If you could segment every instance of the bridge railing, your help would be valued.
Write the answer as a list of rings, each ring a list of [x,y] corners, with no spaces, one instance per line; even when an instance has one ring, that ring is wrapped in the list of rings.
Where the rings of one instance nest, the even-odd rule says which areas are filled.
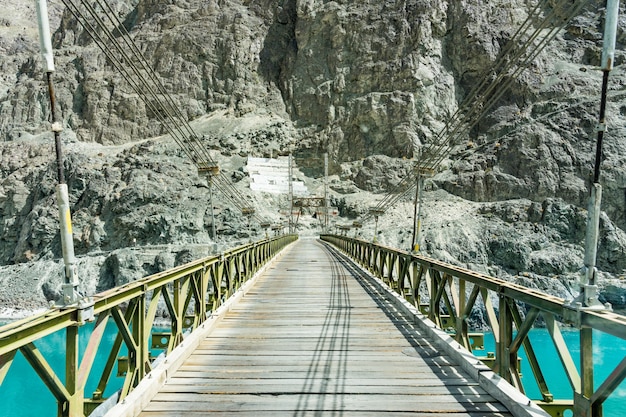
[[[598,331],[626,340],[626,317],[606,311],[590,311],[571,306],[563,299],[512,283],[422,256],[343,236],[323,235],[322,239],[336,246],[413,305],[442,329],[454,334],[455,339],[471,351],[473,343],[480,344],[469,327],[468,320],[475,307],[483,310],[495,340],[495,357],[485,358],[485,363],[523,393],[518,353],[523,348],[542,398],[537,399],[537,403],[553,416],[565,416],[568,409],[576,416],[601,416],[603,403],[616,389],[626,376],[626,358],[622,358],[607,378],[599,384],[594,384],[594,332]],[[572,390],[571,398],[555,400],[546,378],[545,363],[561,364]],[[556,357],[537,359],[537,348],[528,334],[539,320],[547,329],[555,347]],[[562,326],[579,329],[580,349],[568,346],[561,330]],[[580,371],[574,359],[575,354],[579,355]]]
[[[5,378],[19,350],[57,400],[59,416],[87,416],[104,400],[103,396],[117,363],[119,373],[126,375],[118,398],[122,401],[152,368],[151,348],[155,343],[167,354],[182,342],[186,331],[196,329],[214,311],[284,247],[298,238],[294,235],[286,235],[241,246],[216,256],[211,256],[105,291],[93,296],[94,305],[61,309],[55,308],[37,315],[0,327],[0,385]],[[62,330],[66,331],[65,377],[59,376],[34,343],[48,335]],[[117,333],[96,389],[89,398],[85,398],[85,387],[110,317],[117,327]],[[170,322],[169,330],[154,338],[151,332],[157,311],[166,308]],[[93,317],[95,321],[86,349],[79,353],[78,329],[85,321],[85,317]],[[123,344],[129,354],[120,359]]]

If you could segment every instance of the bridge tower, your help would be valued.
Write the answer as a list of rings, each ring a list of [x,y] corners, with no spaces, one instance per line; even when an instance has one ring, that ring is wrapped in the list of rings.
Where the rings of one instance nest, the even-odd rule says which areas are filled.
[[[423,197],[424,179],[433,177],[435,172],[433,168],[417,165],[414,169],[416,180],[416,192],[414,202],[413,228],[411,250],[413,252],[419,252],[420,248],[421,221],[423,201]]]
[[[209,188],[209,200],[211,215],[211,237],[214,241],[216,238],[216,232],[214,211],[213,192],[213,178],[219,175],[219,166],[206,163],[198,163],[198,171],[199,175],[206,175]]]

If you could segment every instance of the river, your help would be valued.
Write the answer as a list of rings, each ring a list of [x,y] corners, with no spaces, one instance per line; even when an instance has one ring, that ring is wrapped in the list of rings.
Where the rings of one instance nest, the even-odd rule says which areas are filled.
[[[2,402],[0,417],[56,417],[56,401],[20,353],[18,354],[4,382],[0,387],[0,398]],[[571,398],[571,389],[556,354],[548,332],[544,329],[533,329],[530,336],[536,349],[542,349],[536,353],[555,399]],[[626,355],[626,341],[603,334],[594,333],[594,347],[595,381],[598,386]],[[36,344],[44,356],[62,379],[64,374],[64,366],[65,332],[59,332],[45,338]],[[113,343],[116,333],[116,327],[109,322],[92,373],[87,385],[87,395],[95,390],[109,350]],[[605,403],[604,413],[605,417],[626,417],[626,382],[622,384]],[[540,398],[539,391],[535,383],[527,359],[522,351],[522,366],[523,382],[530,398]],[[578,366],[579,344],[578,331],[564,331],[563,335]],[[115,371],[105,394],[106,398],[122,386],[123,379],[115,377]],[[80,350],[84,352],[92,326],[84,326],[80,331]],[[493,335],[485,334],[485,353],[494,351]],[[477,351],[478,356],[483,355]]]

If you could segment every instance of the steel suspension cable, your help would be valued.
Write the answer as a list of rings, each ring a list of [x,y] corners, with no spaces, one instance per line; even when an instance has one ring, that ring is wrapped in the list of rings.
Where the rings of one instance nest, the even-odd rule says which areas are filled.
[[[502,54],[491,70],[487,72],[479,86],[480,95],[476,93],[466,98],[460,107],[459,115],[453,123],[449,123],[440,133],[435,147],[427,146],[424,154],[428,156],[419,164],[434,170],[462,134],[469,131],[501,96],[505,93],[506,89],[526,67],[530,57],[534,57],[544,48],[540,45],[546,45],[545,41],[552,38],[563,26],[553,27],[548,36],[544,36],[538,45],[534,44],[546,27],[552,23],[557,14],[557,9],[553,8],[551,12],[542,20],[540,24],[524,42],[520,42],[512,38],[508,45],[522,45],[516,49],[508,48],[515,53],[510,57]],[[487,74],[495,72],[497,76],[495,80],[490,80]],[[530,49],[530,56],[523,60],[524,54]],[[510,71],[513,66],[517,66],[512,75]],[[521,31],[517,33],[522,37],[526,33]],[[493,96],[494,92],[501,95],[498,97]],[[508,80],[502,85],[503,80]],[[482,91],[487,86],[486,90]]]
[[[106,7],[110,12],[104,14],[117,30],[121,38],[143,69],[167,103],[170,110],[176,115],[177,119],[186,131],[187,135],[191,139],[191,144],[197,153],[203,157],[202,159],[212,163],[216,163],[204,147],[180,110],[173,101],[170,94],[166,90],[162,83],[148,64],[147,60],[130,35],[111,7],[110,3],[100,0],[96,0],[102,9]]]
[[[179,120],[186,129],[189,140],[186,144],[190,142],[194,149],[194,153],[203,156],[205,161],[209,162],[213,165],[217,165],[215,162],[178,108],[173,102],[170,96],[149,66],[145,57],[131,37],[123,24],[117,17],[109,3],[104,2],[109,11],[106,15],[117,30],[126,44],[134,54],[138,61],[166,100],[170,108],[174,110]],[[240,201],[238,201],[238,193],[232,184],[224,174],[220,172],[219,176],[213,179],[215,185],[218,190],[229,198],[238,208],[243,210],[246,206]],[[103,9],[102,0],[97,0]],[[259,222],[263,220],[255,216]]]
[[[560,25],[551,29],[547,35],[543,37],[540,41],[514,70],[512,73],[504,73],[491,85],[489,89],[484,95],[491,98],[482,106],[465,118],[471,121],[466,129],[471,130],[498,101],[506,92],[509,87],[527,67],[545,48],[564,27],[571,18],[578,14],[585,5],[586,1],[579,1],[577,6],[571,9],[569,14],[563,19]],[[453,144],[460,134],[457,132],[456,137],[450,138]],[[518,54],[521,59],[521,54]]]
[[[145,58],[141,59],[136,52],[140,52],[124,28],[125,36],[118,30],[127,45],[135,54],[136,60],[141,63],[145,71],[151,78],[159,91],[169,104],[169,109],[164,104],[152,87],[145,79],[137,66],[120,45],[92,6],[88,4],[85,6],[95,21],[98,27],[93,26],[73,0],[62,0],[72,14],[85,28],[97,45],[143,101],[165,128],[179,146],[196,165],[201,164],[206,161],[215,164],[208,152],[199,140],[193,130],[173,102],[170,96],[147,65]],[[243,211],[248,205],[239,199],[239,193],[222,173],[213,183],[232,205]],[[98,28],[103,32],[108,39],[110,44],[119,52],[140,82],[136,82],[127,68],[112,52],[99,32]],[[191,140],[186,140],[186,136],[182,130],[180,124],[174,122],[176,131],[166,122],[178,119],[191,134],[189,136]],[[144,96],[143,91],[148,91],[158,105],[154,104]],[[115,22],[109,17],[110,21],[119,28],[124,26],[119,21]],[[104,9],[100,0],[96,0],[100,7]],[[261,218],[255,215],[254,219],[261,222]],[[177,113],[178,117],[172,115],[172,109]],[[205,158],[201,159],[197,156],[201,155]],[[191,141],[192,147],[188,146]],[[106,7],[111,11],[110,6]]]
[[[480,101],[477,96],[481,93],[484,97],[483,89],[494,82],[490,79],[490,74],[502,74],[506,69],[506,64],[510,65],[512,60],[507,58],[510,53],[514,51],[514,48],[518,45],[517,38],[522,38],[531,27],[534,20],[538,20],[538,16],[541,14],[540,6],[547,4],[547,0],[537,3],[537,4],[501,52],[499,57],[490,68],[485,71],[479,79],[479,83],[476,84],[444,126],[431,142],[431,147],[440,146],[445,146],[445,140],[450,133],[450,129],[465,118],[465,113],[472,108],[474,102]]]
[[[158,102],[161,109],[166,112],[167,117],[173,124],[176,131],[180,134],[179,141],[186,149],[188,154],[193,155],[192,161],[197,164],[203,162],[202,155],[199,155],[198,149],[187,138],[180,123],[183,118],[178,119],[174,114],[180,114],[179,110],[175,105],[171,105],[172,101],[168,93],[161,95],[166,98],[164,103],[155,90],[164,91],[161,82],[154,76],[150,77],[155,85],[151,85],[145,78],[135,63],[135,61],[142,62],[141,56],[140,58],[131,47],[131,53],[134,57],[129,56],[126,51],[113,34],[107,27],[105,23],[92,5],[88,2],[82,2],[90,13],[92,17],[107,36],[109,41],[124,58],[126,62],[140,80],[151,96]],[[120,28],[121,24],[116,16],[117,23],[111,18],[110,14],[104,13],[112,23],[114,27]],[[102,5],[101,0],[96,0],[96,4],[100,5],[103,11],[105,6]],[[128,46],[128,38],[124,36],[121,37]],[[153,75],[152,71],[146,71],[149,75]],[[148,66],[144,63],[144,69]]]
[[[480,92],[489,82],[489,75],[495,72],[500,72],[497,68],[506,62],[501,58],[494,63],[494,65],[485,71],[480,78],[479,84],[475,85],[461,104],[450,118],[446,125],[436,136],[433,141],[435,144],[444,139],[445,135],[446,127],[459,118],[467,108],[470,108],[470,103],[472,103]],[[538,2],[533,10],[529,14],[525,20],[520,26],[500,54],[500,58],[506,56],[512,51],[516,44],[515,44],[514,40],[523,35],[527,30],[527,26],[530,27],[538,14],[540,14],[540,6],[545,5],[548,0],[543,0],[542,2]]]
[[[164,115],[161,107],[157,106],[158,98],[149,85],[142,83],[143,79],[132,64],[125,65],[113,52],[110,48],[107,48],[107,42],[98,31],[90,22],[75,4],[73,0],[62,0],[66,6],[74,16],[84,27],[100,49],[107,57],[129,85],[136,91],[138,95],[164,127],[190,159],[194,161],[193,154],[185,147],[177,133],[171,126]],[[142,92],[147,90],[155,99],[154,102],[150,101]],[[129,67],[134,70],[139,82],[135,79],[129,71]],[[126,62],[128,63],[128,57],[125,57]],[[105,29],[104,33],[110,35]]]
[[[532,22],[541,14],[540,6],[548,4],[548,0],[543,0],[537,4],[504,49],[492,67],[486,71],[479,84],[474,88],[430,144],[425,146],[418,160],[419,167],[434,171],[454,147],[462,135],[471,130],[502,97],[508,88],[526,68],[545,48],[565,26],[569,20],[578,14],[588,4],[588,0],[574,0],[569,9],[562,3],[556,4],[529,36],[527,33],[532,26]],[[393,197],[395,189],[384,197],[377,205],[375,209],[385,211],[394,204],[413,187],[409,187],[396,197]],[[559,24],[551,28],[548,33],[541,36],[548,26],[554,23],[559,12],[563,12],[564,16],[560,20]],[[410,175],[400,183],[407,187],[414,182]],[[368,219],[373,216],[369,213],[362,219]],[[495,81],[490,75],[496,73]]]

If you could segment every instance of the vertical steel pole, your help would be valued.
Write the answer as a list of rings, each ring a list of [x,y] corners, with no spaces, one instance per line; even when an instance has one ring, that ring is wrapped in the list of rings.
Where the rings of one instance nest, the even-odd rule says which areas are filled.
[[[422,198],[423,191],[424,179],[422,174],[418,172],[416,179],[416,190],[414,202],[413,229],[411,249],[412,252],[418,252],[420,249],[419,241],[420,237],[421,221]]]
[[[324,153],[324,170],[325,174],[324,187],[324,196],[325,214],[324,229],[324,233],[328,233],[329,225],[329,209],[328,186],[328,153]]]
[[[412,238],[410,251],[412,252],[415,251],[415,247],[417,239],[417,224],[418,220],[417,217],[418,213],[419,179],[419,173],[416,178],[416,190],[414,198],[414,204],[413,223]]]
[[[215,218],[214,213],[213,192],[213,183],[212,179],[213,177],[210,173],[208,178],[209,184],[210,200],[211,210],[211,237],[215,242],[216,235]]]
[[[288,173],[289,177],[288,181],[289,193],[289,232],[290,234],[294,233],[293,226],[293,183],[292,185],[293,169],[292,155],[290,152],[288,162]]]
[[[420,174],[418,182],[418,209],[417,216],[416,235],[415,250],[418,251],[421,249],[421,226],[423,207],[424,180],[425,179],[423,174]]]
[[[375,244],[377,241],[378,223],[379,217],[378,215],[377,215],[375,215],[375,229],[373,241]]]
[[[254,240],[252,233],[251,224],[251,220],[252,214],[249,214],[246,216],[247,220],[247,228],[249,236],[249,241],[251,244]]]
[[[585,247],[585,263],[584,274],[581,278],[580,289],[580,296],[573,302],[581,309],[604,309],[597,298],[596,271],[597,251],[599,232],[599,221],[601,205],[602,188],[599,183],[602,158],[602,149],[604,134],[606,130],[606,109],[609,74],[613,67],[620,0],[607,0],[606,4],[604,36],[603,40],[602,67],[603,75],[594,171],[588,207]],[[593,336],[592,329],[583,326],[580,331],[581,392],[574,393],[574,414],[587,417],[602,417],[602,404],[596,406],[590,402],[594,392],[593,348]]]
[[[48,16],[47,0],[35,0],[41,51],[43,57],[51,109],[52,130],[54,135],[58,183],[56,189],[57,201],[59,212],[61,242],[64,262],[64,282],[62,286],[62,298],[60,305],[65,306],[79,302],[78,285],[78,275],[74,251],[68,189],[65,178],[61,137],[62,125],[57,120],[55,96],[52,74],[55,70],[53,53]],[[79,387],[77,379],[79,358],[78,326],[74,325],[66,328],[66,360],[65,366],[66,378],[65,385],[71,397],[69,404],[59,404],[59,414],[73,417],[83,416],[84,386]],[[81,313],[77,321],[82,322]]]
[[[145,315],[146,309],[146,295],[145,293],[137,298],[137,309],[133,326],[133,336],[138,346],[137,358],[138,376],[135,386],[140,382],[149,371],[149,351],[148,342],[151,329],[147,328]],[[189,278],[190,280],[194,278]]]
[[[619,0],[607,0],[604,37],[603,42],[602,66],[603,76],[597,137],[594,171],[589,200],[585,243],[584,274],[581,279],[580,295],[577,301],[585,308],[603,309],[604,307],[598,300],[596,280],[596,274],[597,250],[599,234],[599,220],[601,208],[602,188],[599,183],[602,158],[602,149],[604,134],[606,130],[606,109],[609,74],[613,67],[619,9]]]
[[[46,0],[36,0],[36,4],[41,50],[44,61],[51,108],[52,130],[54,132],[58,182],[56,193],[59,208],[60,230],[63,255],[65,267],[65,278],[63,286],[63,298],[60,305],[68,305],[78,302],[78,276],[73,243],[71,219],[68,189],[63,168],[63,162],[62,145],[60,135],[62,128],[61,123],[57,121],[55,97],[52,73],[55,71]]]

